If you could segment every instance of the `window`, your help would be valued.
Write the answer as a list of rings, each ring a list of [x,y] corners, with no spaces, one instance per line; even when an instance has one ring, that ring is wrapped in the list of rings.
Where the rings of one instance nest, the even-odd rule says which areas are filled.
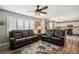
[[[34,29],[34,20],[30,20],[30,29]]]
[[[29,20],[25,20],[25,29],[29,29]]]
[[[49,22],[50,26],[50,29],[52,29],[52,24],[53,26],[52,22]]]
[[[18,19],[18,28],[19,30],[23,30],[23,20],[22,19]]]
[[[16,18],[11,16],[10,15],[7,19],[8,23],[8,31],[15,30],[16,28]]]

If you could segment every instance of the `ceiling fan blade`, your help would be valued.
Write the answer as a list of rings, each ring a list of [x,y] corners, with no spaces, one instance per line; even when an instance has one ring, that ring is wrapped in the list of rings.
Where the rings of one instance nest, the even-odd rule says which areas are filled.
[[[47,12],[41,12],[39,13],[47,14]]]
[[[40,11],[44,10],[48,8],[48,6],[44,6],[44,7],[40,9]]]

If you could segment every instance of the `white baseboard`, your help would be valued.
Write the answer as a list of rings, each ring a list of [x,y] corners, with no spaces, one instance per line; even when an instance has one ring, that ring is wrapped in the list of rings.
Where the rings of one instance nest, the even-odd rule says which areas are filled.
[[[9,42],[1,44],[0,45],[0,50],[2,50],[8,48],[9,48]]]

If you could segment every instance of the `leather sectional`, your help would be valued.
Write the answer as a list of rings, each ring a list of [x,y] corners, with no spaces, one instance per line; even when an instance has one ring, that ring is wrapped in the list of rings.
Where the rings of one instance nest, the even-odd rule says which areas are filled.
[[[10,47],[11,49],[15,49],[21,47],[21,46],[29,44],[39,40],[40,39],[43,41],[49,42],[53,44],[60,45],[58,46],[63,46],[65,41],[65,31],[61,30],[48,30],[46,34],[41,35],[40,37],[34,34],[33,30],[13,30],[10,32],[9,33]],[[48,33],[49,31],[50,33],[51,34]],[[60,33],[60,34],[57,33],[61,32]]]
[[[52,43],[53,44],[61,46],[64,46],[65,40],[65,31],[63,30],[50,30],[46,31],[51,33],[49,35],[48,33],[43,35],[42,34],[41,40]]]
[[[38,41],[38,36],[34,34],[33,30],[11,30],[13,31],[9,32],[10,46],[11,49],[15,49],[24,45],[35,42],[36,41]]]

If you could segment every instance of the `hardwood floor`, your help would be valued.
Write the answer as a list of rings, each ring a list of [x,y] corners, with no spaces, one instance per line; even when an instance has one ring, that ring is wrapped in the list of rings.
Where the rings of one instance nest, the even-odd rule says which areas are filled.
[[[66,36],[65,48],[62,50],[66,50],[64,51],[75,54],[76,52],[76,54],[79,53],[79,36]]]

